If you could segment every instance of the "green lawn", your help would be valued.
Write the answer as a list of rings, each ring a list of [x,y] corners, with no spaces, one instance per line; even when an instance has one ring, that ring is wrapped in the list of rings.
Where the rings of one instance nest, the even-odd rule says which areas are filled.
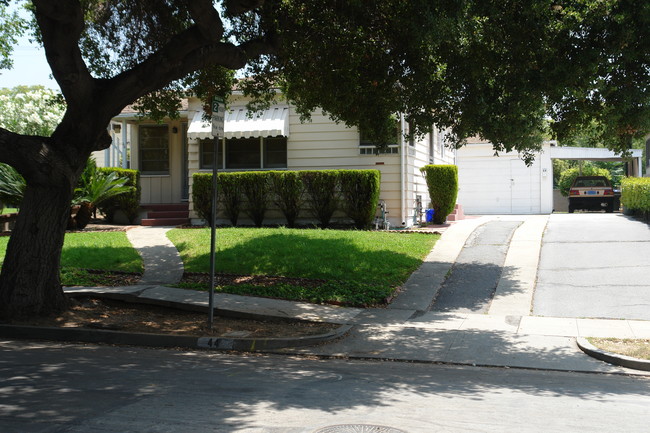
[[[339,302],[350,305],[363,305],[379,303],[393,292],[421,264],[422,260],[434,245],[439,236],[427,234],[408,234],[345,230],[305,230],[282,228],[226,228],[217,230],[217,272],[248,275],[270,275],[329,280],[318,289],[284,285],[274,288],[242,286],[219,287],[222,291],[307,300],[314,302]],[[209,272],[210,229],[176,229],[168,232],[168,237],[179,248],[187,272]]]
[[[226,228],[217,230],[217,271],[221,273],[247,275],[267,275],[318,280],[325,282],[282,282],[269,286],[238,284],[217,287],[224,292],[299,300],[321,303],[333,302],[345,305],[363,306],[380,304],[419,267],[423,259],[438,239],[439,235],[340,230],[304,230],[281,228]],[[85,269],[131,272],[142,272],[142,259],[131,246],[124,232],[66,233],[61,266],[62,284],[67,285],[89,285],[102,284],[95,275],[89,275]],[[167,233],[181,253],[187,272],[209,273],[210,229],[176,229]],[[0,237],[0,264],[4,257],[9,237]],[[207,289],[208,284],[182,284],[186,288]]]
[[[2,208],[4,209],[0,209],[0,214],[4,214],[15,213],[19,210],[15,208]]]
[[[63,284],[70,285],[83,284],[83,281],[71,280],[71,278],[80,277],[84,274],[75,270],[82,269],[90,269],[129,272],[143,272],[143,266],[141,258],[135,249],[133,249],[124,232],[91,232],[87,233],[66,233],[62,255],[61,264],[63,279]],[[0,264],[4,258],[9,236],[0,236]]]

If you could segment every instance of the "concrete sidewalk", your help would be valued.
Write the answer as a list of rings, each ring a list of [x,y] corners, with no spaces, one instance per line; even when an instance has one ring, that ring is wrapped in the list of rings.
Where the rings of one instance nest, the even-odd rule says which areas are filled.
[[[420,268],[409,279],[400,295],[388,308],[374,309],[347,308],[227,294],[215,294],[216,310],[248,317],[279,317],[355,325],[348,337],[320,346],[295,349],[285,349],[280,352],[355,358],[370,358],[575,371],[628,373],[632,371],[596,360],[584,354],[575,343],[576,337],[650,338],[650,322],[627,320],[574,319],[530,316],[531,306],[542,235],[548,216],[489,216],[457,222],[447,229]],[[522,221],[514,233],[505,260],[504,271],[487,314],[432,312],[428,309],[470,235],[481,225],[494,220]],[[147,252],[142,254],[149,277],[138,286],[122,287],[66,288],[67,293],[100,294],[113,297],[129,297],[140,302],[200,308],[208,307],[208,297],[206,293],[166,287],[161,284],[174,284],[182,271],[175,264],[173,272],[167,272],[170,263],[179,263],[178,253],[166,238],[164,229],[142,228],[133,229],[129,237],[136,249]]]

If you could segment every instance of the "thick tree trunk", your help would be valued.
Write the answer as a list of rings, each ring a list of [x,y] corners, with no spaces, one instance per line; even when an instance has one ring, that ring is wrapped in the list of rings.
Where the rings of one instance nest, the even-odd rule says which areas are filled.
[[[57,313],[67,308],[67,301],[60,284],[60,259],[67,220],[70,214],[71,188],[67,181],[62,184],[58,185],[53,183],[49,185],[28,186],[21,206],[19,216],[9,241],[6,255],[0,276],[0,319],[9,321],[16,318]]]

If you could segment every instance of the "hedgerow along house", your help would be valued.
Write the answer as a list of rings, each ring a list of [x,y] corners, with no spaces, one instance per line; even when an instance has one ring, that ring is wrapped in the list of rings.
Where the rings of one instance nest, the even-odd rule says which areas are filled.
[[[280,102],[261,112],[249,113],[246,108],[246,99],[236,92],[228,103],[225,119],[225,135],[220,142],[217,167],[221,171],[350,169],[375,169],[381,172],[380,203],[385,204],[387,219],[392,227],[409,227],[424,217],[417,211],[428,208],[429,199],[425,180],[419,169],[428,164],[455,164],[455,151],[444,148],[444,132],[432,126],[432,131],[420,140],[407,140],[408,124],[400,118],[395,140],[386,150],[378,153],[375,144],[366,141],[357,128],[350,128],[335,122],[321,112],[313,112],[311,121],[303,123],[291,104]],[[142,191],[141,199],[142,213],[138,222],[144,225],[177,225],[190,221],[195,224],[203,223],[193,208],[191,191],[193,173],[212,171],[214,144],[210,123],[204,120],[203,104],[195,97],[183,101],[178,119],[168,119],[163,123],[156,123],[140,116],[129,107],[112,120],[108,130],[113,140],[111,147],[94,155],[99,166],[130,168],[140,170]],[[265,220],[266,224],[282,223],[283,219],[280,213],[271,209]],[[309,223],[315,220],[305,213],[299,219],[299,223]],[[243,215],[240,224],[247,225],[253,223]],[[219,218],[218,223],[227,223],[226,219]],[[334,215],[342,219],[342,213]]]

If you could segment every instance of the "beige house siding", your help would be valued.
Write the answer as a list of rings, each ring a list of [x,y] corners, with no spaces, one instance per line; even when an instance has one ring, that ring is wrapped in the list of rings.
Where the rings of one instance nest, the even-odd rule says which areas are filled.
[[[348,169],[378,169],[381,173],[381,187],[380,200],[386,201],[388,209],[392,211],[391,224],[396,224],[403,219],[399,213],[400,193],[400,184],[399,155],[360,155],[359,146],[359,134],[357,128],[349,128],[342,124],[337,124],[322,113],[314,112],[310,122],[301,123],[299,116],[290,105],[289,128],[289,136],[287,140],[287,170]],[[191,177],[195,172],[206,171],[200,169],[198,140],[188,140],[188,161],[190,180],[190,192],[192,181]],[[193,116],[193,110],[200,109],[200,105],[190,102],[188,118]],[[273,221],[274,217],[281,221],[281,215],[277,213],[271,213],[268,221]],[[190,200],[191,218],[198,219],[197,215]],[[241,104],[246,101],[238,100],[236,104]]]
[[[311,121],[303,123],[293,107],[289,105],[289,123],[287,143],[287,170],[343,169],[378,169],[381,173],[381,187],[380,198],[386,205],[391,226],[413,225],[417,195],[422,197],[422,209],[428,208],[429,201],[426,183],[419,169],[430,162],[431,158],[436,163],[454,163],[454,151],[441,151],[439,130],[433,130],[433,155],[430,155],[429,134],[411,146],[404,142],[399,144],[399,154],[360,155],[360,139],[358,130],[333,121],[321,112],[313,112]],[[202,111],[202,104],[197,98],[190,98],[179,119],[168,122],[170,145],[170,173],[166,175],[142,175],[142,204],[165,203],[177,203],[182,201],[184,167],[183,148],[183,124],[191,121],[196,113]],[[194,173],[205,171],[200,169],[200,151],[199,140],[187,138],[187,169],[189,188],[190,216],[195,222],[198,218],[191,200],[191,192]],[[131,145],[131,168],[139,169],[138,135],[139,125],[153,124],[124,114],[114,120],[126,126],[128,140]],[[282,216],[276,211],[270,211],[268,222],[282,222]],[[247,101],[236,95],[229,106],[241,106]],[[177,128],[178,133],[173,133],[173,128]],[[242,214],[242,223],[247,218]]]
[[[434,126],[431,132],[414,141],[413,147],[408,143],[403,144],[406,151],[404,179],[404,202],[403,221],[406,226],[424,221],[424,214],[417,214],[417,198],[420,197],[421,201],[421,212],[429,208],[430,200],[425,178],[422,174],[420,169],[426,165],[433,164],[455,164],[455,151],[444,147],[443,136],[443,132]]]
[[[182,125],[188,121],[186,115],[178,119],[166,122],[169,133],[169,174],[159,175],[153,175],[141,174],[141,183],[142,189],[141,204],[178,203],[182,202],[183,172],[183,157],[182,153],[183,141]],[[139,126],[144,125],[158,125],[149,121],[140,121],[136,118],[120,119],[126,131],[127,144],[130,150],[130,168],[140,170],[139,151],[138,145],[139,141]],[[99,166],[107,166],[106,156],[106,151],[93,152]],[[176,133],[172,132],[175,127]]]
[[[141,204],[147,204],[170,203],[180,203],[182,200],[183,171],[182,166],[183,157],[182,152],[182,127],[181,122],[187,120],[183,119],[178,119],[167,122],[169,133],[169,174],[161,175],[153,175],[141,174],[141,183],[142,189]],[[155,123],[149,122],[131,123],[131,143],[137,143],[132,148],[134,149],[131,156],[131,163],[133,168],[140,169],[139,153],[137,144],[139,141],[139,126],[144,125],[155,125]],[[176,133],[173,132],[173,128],[176,128]]]

